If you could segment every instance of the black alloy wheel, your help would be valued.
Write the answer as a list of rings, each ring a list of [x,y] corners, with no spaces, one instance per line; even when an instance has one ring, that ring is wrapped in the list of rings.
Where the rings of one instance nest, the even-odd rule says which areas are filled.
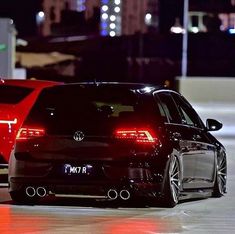
[[[216,176],[214,188],[213,195],[215,197],[219,197],[223,196],[226,192],[227,173],[227,165],[226,154],[227,153],[223,152],[222,153],[218,155],[217,159]]]
[[[170,159],[170,160],[167,171],[167,176],[164,191],[164,205],[167,207],[174,207],[179,202],[180,190],[181,183],[180,174],[180,167],[179,162],[176,156],[172,155]]]

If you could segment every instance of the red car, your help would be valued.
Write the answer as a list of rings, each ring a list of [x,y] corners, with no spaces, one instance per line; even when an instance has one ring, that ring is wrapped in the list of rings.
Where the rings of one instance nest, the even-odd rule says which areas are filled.
[[[16,135],[21,125],[35,101],[40,92],[43,88],[53,86],[60,83],[51,81],[31,80],[15,80],[11,79],[7,80],[3,79],[0,79],[0,168],[7,166],[11,150],[14,144]]]

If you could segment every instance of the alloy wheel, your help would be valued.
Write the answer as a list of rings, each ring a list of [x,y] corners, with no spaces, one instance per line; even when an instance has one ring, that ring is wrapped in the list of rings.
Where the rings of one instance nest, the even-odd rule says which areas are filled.
[[[175,203],[179,203],[178,202],[180,191],[180,172],[179,163],[176,157],[174,156],[172,159],[169,170],[170,186],[170,188],[173,200]]]
[[[225,153],[224,153],[219,156],[221,157],[218,157],[217,168],[217,179],[218,187],[220,194],[224,194],[226,192],[226,188],[227,172],[227,166],[226,157]]]

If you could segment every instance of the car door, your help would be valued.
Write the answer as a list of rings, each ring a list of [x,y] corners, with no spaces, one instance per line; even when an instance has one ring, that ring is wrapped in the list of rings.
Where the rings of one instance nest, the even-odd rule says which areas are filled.
[[[215,152],[216,150],[214,145],[210,144],[210,142],[206,135],[205,128],[200,118],[192,107],[187,101],[187,100],[180,95],[176,93],[171,93],[179,110],[181,114],[183,123],[188,126],[188,130],[189,134],[188,143],[190,147],[190,151],[192,151],[196,157],[194,163],[194,180],[190,183],[193,183],[195,187],[199,188],[210,187],[212,184],[214,174],[215,156]]]
[[[192,147],[191,136],[189,133],[189,126],[182,123],[182,118],[178,109],[169,91],[161,91],[156,93],[155,94],[156,98],[159,98],[161,104],[166,116],[165,123],[166,129],[171,142],[174,148],[178,151],[180,163],[182,165],[181,172],[182,170],[183,187],[194,188],[192,181],[194,180],[195,174],[196,153],[194,148]]]

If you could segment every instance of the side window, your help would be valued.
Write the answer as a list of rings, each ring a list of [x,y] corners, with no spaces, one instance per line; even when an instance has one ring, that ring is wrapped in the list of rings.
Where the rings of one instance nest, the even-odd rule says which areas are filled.
[[[161,113],[165,118],[167,117],[170,123],[177,123],[181,124],[182,123],[181,119],[180,114],[178,111],[176,106],[170,94],[166,92],[159,92],[158,94],[157,92],[157,97],[160,99],[162,108],[160,110],[162,109]]]
[[[160,102],[159,98],[156,93],[155,95],[154,93],[154,99],[156,104],[156,108],[159,116],[160,116],[163,122],[168,122],[168,119],[161,103]]]
[[[172,95],[182,116],[183,121],[181,122],[183,123],[192,126],[200,128],[203,128],[202,122],[198,116],[196,112],[190,105],[186,100],[179,95],[175,93],[172,93]]]
[[[183,122],[187,123],[186,124],[194,126],[195,125],[193,121],[190,117],[184,110],[183,108],[179,106],[179,110],[180,110],[183,116]]]

